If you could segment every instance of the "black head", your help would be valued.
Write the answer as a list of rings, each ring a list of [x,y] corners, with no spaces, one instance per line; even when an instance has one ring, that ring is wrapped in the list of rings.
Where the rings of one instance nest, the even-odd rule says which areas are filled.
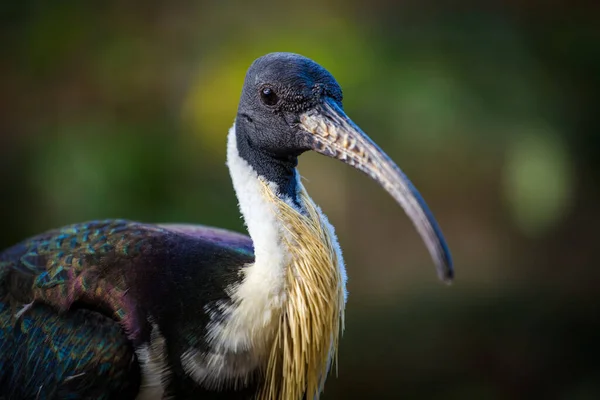
[[[247,125],[249,138],[255,146],[278,157],[296,156],[311,148],[306,136],[298,130],[299,119],[302,114],[327,99],[334,101],[341,107],[342,99],[342,90],[332,75],[317,63],[301,55],[290,53],[271,53],[254,61],[247,72],[239,105],[237,123]]]
[[[239,154],[264,179],[276,184],[280,193],[293,199],[298,185],[295,170],[298,155],[309,149],[339,160],[366,173],[388,191],[405,210],[424,240],[437,266],[440,277],[448,282],[452,279],[453,273],[451,256],[443,236],[432,214],[417,190],[397,166],[345,113],[342,106],[342,90],[332,75],[322,67],[308,58],[293,53],[272,53],[257,59],[248,70],[243,88],[236,121],[236,141]]]

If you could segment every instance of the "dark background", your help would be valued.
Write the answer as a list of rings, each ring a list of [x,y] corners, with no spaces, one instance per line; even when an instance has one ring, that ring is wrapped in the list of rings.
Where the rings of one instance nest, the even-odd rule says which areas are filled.
[[[0,6],[0,222],[0,248],[50,228],[92,219],[121,217],[151,222],[191,222],[243,230],[225,163],[225,138],[234,118],[246,68],[256,58],[270,51],[293,51],[314,59],[332,72],[344,89],[346,112],[395,159],[422,192],[444,230],[455,259],[456,283],[449,288],[437,282],[430,257],[402,210],[377,185],[355,170],[313,153],[302,156],[300,167],[308,190],[336,226],[350,275],[346,330],[341,346],[339,377],[328,380],[324,399],[383,398],[505,399],[509,398],[600,399],[599,335],[600,323],[598,246],[600,157],[600,8],[593,2],[505,2],[441,3],[413,1],[308,0],[303,2],[35,1],[4,1]]]

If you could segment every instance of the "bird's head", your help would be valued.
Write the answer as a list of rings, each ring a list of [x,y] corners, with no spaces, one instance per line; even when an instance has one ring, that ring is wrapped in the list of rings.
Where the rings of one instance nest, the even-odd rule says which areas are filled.
[[[292,53],[272,53],[256,59],[247,72],[238,111],[237,124],[243,125],[248,146],[270,158],[295,162],[297,156],[308,150],[313,150],[324,155],[341,161],[365,173],[381,185],[405,210],[423,239],[438,269],[439,278],[449,283],[454,277],[451,256],[440,228],[421,195],[395,163],[344,113],[342,102],[342,91],[335,79],[327,70],[308,58]]]

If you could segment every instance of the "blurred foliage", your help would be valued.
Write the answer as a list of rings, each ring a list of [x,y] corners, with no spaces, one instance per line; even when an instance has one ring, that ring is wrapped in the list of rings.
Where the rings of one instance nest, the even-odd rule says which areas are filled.
[[[569,196],[573,190],[569,187],[573,180],[569,172],[570,165],[565,147],[556,136],[549,132],[532,133],[522,132],[522,136],[512,142],[508,151],[508,159],[506,163],[506,173],[507,185],[504,190],[513,209],[513,215],[519,227],[526,233],[534,234],[548,229],[567,212],[565,205],[569,203]]]
[[[503,4],[493,1],[459,8],[428,2],[309,0],[303,2],[109,1],[52,2],[40,0],[9,1],[0,4],[0,41],[4,53],[0,63],[0,215],[4,229],[0,233],[1,248],[38,232],[77,221],[113,217],[141,220],[202,223],[243,231],[225,163],[225,138],[235,116],[245,70],[254,59],[270,51],[292,51],[311,57],[331,71],[344,88],[346,112],[395,159],[420,189],[442,226],[455,257],[458,281],[448,289],[437,283],[424,247],[397,205],[364,175],[312,153],[302,157],[300,166],[307,188],[337,228],[350,276],[347,332],[341,346],[339,378],[328,381],[325,398],[347,398],[352,394],[367,398],[512,398],[588,399],[600,397],[597,334],[599,328],[597,238],[600,169],[598,107],[600,100],[600,8],[594,3]]]

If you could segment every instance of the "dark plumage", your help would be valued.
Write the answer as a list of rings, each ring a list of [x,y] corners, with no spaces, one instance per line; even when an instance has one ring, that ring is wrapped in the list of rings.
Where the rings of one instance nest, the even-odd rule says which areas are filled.
[[[32,307],[19,321],[15,323],[8,303],[1,302],[0,308],[0,384],[2,395],[9,399],[109,399],[134,398],[140,383],[140,367],[136,361],[133,345],[127,340],[118,323],[103,314],[93,311],[79,308],[62,315],[58,314],[47,305],[39,304]]]
[[[252,244],[248,237],[219,229],[197,226],[156,226],[121,220],[109,220],[73,225],[34,237],[0,253],[0,395],[18,399],[42,393],[39,398],[70,398],[75,395],[101,399],[123,398],[123,393],[137,394],[140,378],[140,369],[135,358],[134,346],[150,341],[150,321],[155,322],[173,350],[172,365],[175,381],[180,380],[182,384],[173,390],[197,386],[189,382],[181,370],[178,358],[187,347],[201,345],[208,318],[203,308],[208,302],[227,299],[223,288],[239,279],[239,268],[253,261]],[[15,312],[33,300],[34,305],[17,318]]]

